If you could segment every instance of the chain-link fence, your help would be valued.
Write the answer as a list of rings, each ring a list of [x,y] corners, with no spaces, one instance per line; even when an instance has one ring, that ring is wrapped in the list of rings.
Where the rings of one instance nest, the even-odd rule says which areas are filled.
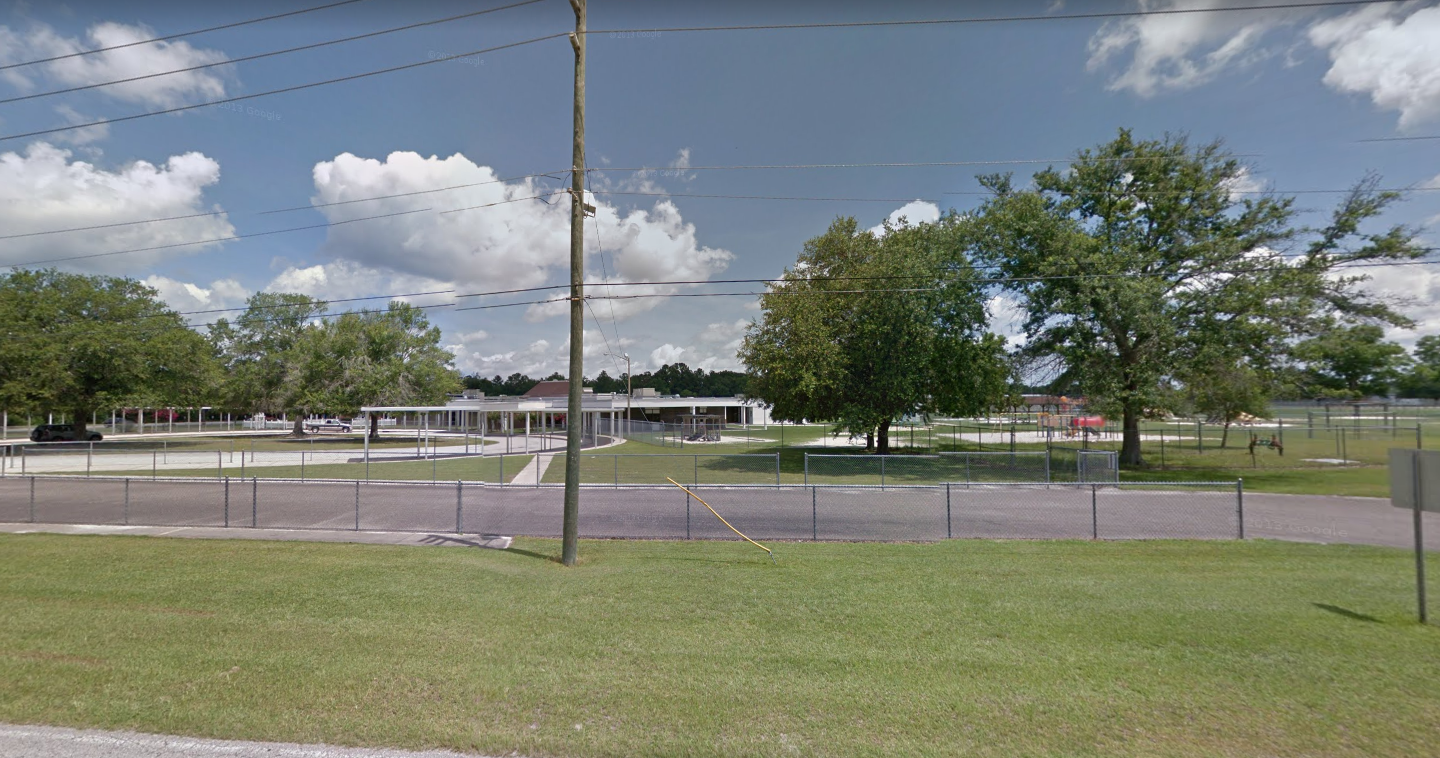
[[[964,452],[923,455],[847,455],[806,453],[804,457],[804,484],[874,484],[880,486],[915,484],[999,482],[1025,482],[1044,483],[1052,480],[1050,457],[1048,451],[1024,451],[1020,452]],[[1114,482],[1115,478],[1094,480],[1100,482]]]
[[[757,539],[923,541],[968,537],[1057,539],[1244,538],[1243,494],[1238,483],[1151,483],[1140,485],[993,483],[922,485],[701,485],[688,487],[738,528]],[[470,533],[557,537],[561,533],[563,486],[490,485],[460,481],[429,483],[235,479],[205,480],[25,476],[0,480],[0,521],[72,524]],[[586,485],[582,491],[580,536],[598,538],[730,539],[734,536],[688,493],[672,485]]]

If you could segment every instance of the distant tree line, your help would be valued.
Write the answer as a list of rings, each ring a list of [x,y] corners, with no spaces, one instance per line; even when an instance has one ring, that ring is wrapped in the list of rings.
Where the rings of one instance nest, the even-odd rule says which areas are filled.
[[[749,379],[745,373],[730,370],[708,371],[699,368],[691,369],[686,363],[664,364],[659,370],[634,374],[630,383],[631,389],[651,388],[663,395],[677,395],[683,397],[729,397],[745,393]],[[556,372],[541,379],[535,379],[521,373],[513,373],[507,377],[496,376],[488,379],[478,375],[464,376],[464,388],[483,392],[488,396],[521,396],[541,381],[566,380],[563,374]],[[622,371],[616,378],[603,369],[595,378],[585,378],[583,384],[598,393],[626,393],[626,377]]]

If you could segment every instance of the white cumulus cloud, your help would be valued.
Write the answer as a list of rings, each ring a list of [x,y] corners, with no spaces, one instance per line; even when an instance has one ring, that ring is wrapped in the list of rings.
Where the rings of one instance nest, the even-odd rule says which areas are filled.
[[[1332,63],[1324,78],[1325,84],[1340,92],[1367,95],[1378,108],[1400,112],[1399,125],[1404,130],[1440,117],[1440,7],[1426,7],[1407,14],[1406,10],[1396,11],[1392,5],[1370,7],[1316,24],[1309,29],[1310,42],[1327,51]]]
[[[1127,90],[1142,97],[1150,97],[1165,91],[1183,90],[1204,84],[1226,69],[1248,65],[1273,53],[1261,46],[1262,37],[1276,26],[1292,23],[1306,11],[1262,10],[1141,16],[1105,24],[1090,40],[1088,67],[1091,71],[1107,68],[1113,60],[1129,55],[1121,70],[1112,76],[1107,87],[1112,90]],[[1138,9],[1144,11],[1161,11],[1182,8],[1219,8],[1227,4],[1218,0],[1182,3],[1177,0],[1139,0]],[[1279,3],[1283,0],[1269,0],[1262,4]]]
[[[212,311],[242,307],[252,292],[233,278],[217,280],[206,286],[180,281],[163,276],[151,275],[144,279],[143,283],[157,291],[161,299],[178,312]],[[222,317],[232,318],[236,314],[212,312],[208,313],[194,313],[186,318],[191,324],[208,323]]]
[[[0,265],[16,265],[90,254],[144,248],[231,236],[235,231],[224,215],[209,215],[152,223],[105,226],[137,220],[203,214],[219,209],[204,205],[204,190],[219,181],[220,167],[216,161],[196,151],[171,157],[159,165],[140,160],[111,170],[73,158],[71,152],[44,142],[30,144],[23,153],[0,152],[0,229],[9,239],[0,240]],[[199,245],[69,261],[56,265],[108,272],[128,272],[167,258],[184,255],[221,244]],[[83,229],[59,234],[36,234],[64,229]]]
[[[531,180],[501,183],[493,170],[459,155],[425,158],[414,152],[393,152],[383,161],[343,154],[314,166],[315,202],[332,222],[367,216],[411,212],[404,215],[331,227],[324,249],[328,255],[367,267],[435,282],[449,282],[468,292],[541,286],[565,275],[569,267],[569,200],[558,193],[559,188]],[[617,281],[704,280],[725,269],[734,255],[699,243],[694,225],[686,222],[671,201],[660,201],[648,210],[623,211],[588,194],[586,200],[597,207],[597,215],[586,223],[587,281],[595,285]],[[649,298],[591,302],[600,317],[622,319],[654,307],[660,300]],[[684,288],[679,285],[622,288],[591,287],[587,294],[597,296],[672,293]],[[533,321],[567,312],[565,302],[530,307],[525,317]],[[363,204],[324,205],[383,195],[405,195]],[[426,191],[461,185],[465,188],[444,192]],[[548,204],[533,197],[547,194]],[[449,214],[437,211],[467,208]]]
[[[934,203],[917,199],[908,203],[890,214],[884,222],[869,229],[874,235],[881,236],[887,233],[887,228],[897,228],[924,223],[933,223],[939,219],[940,213],[938,206]]]
[[[2,71],[0,77],[23,91],[33,91],[39,86],[74,87],[126,79],[225,61],[228,57],[218,50],[195,47],[183,40],[138,45]],[[88,28],[84,39],[63,36],[47,25],[38,22],[23,32],[0,25],[0,63],[7,64],[42,58],[51,58],[94,49],[120,46],[155,37],[155,32],[145,26],[103,21]],[[227,86],[221,66],[166,75],[99,88],[95,91],[113,99],[164,108],[224,97]]]

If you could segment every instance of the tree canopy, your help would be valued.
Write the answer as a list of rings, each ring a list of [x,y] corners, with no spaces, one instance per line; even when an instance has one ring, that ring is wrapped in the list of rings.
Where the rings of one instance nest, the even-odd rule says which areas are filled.
[[[62,410],[70,414],[82,440],[92,412],[130,404],[199,404],[216,384],[218,373],[206,339],[189,328],[180,316],[158,299],[157,291],[131,279],[73,274],[52,270],[14,270],[0,277],[0,319],[4,325],[4,339],[0,341],[0,401],[7,409]]]
[[[247,301],[247,310],[232,324],[222,319],[211,329],[211,336],[227,370],[226,396],[231,404],[269,414],[296,412],[295,434],[301,434],[304,415],[314,413],[353,415],[364,405],[392,405],[437,403],[462,385],[451,365],[454,357],[440,347],[440,329],[431,326],[420,308],[394,301],[383,311],[348,312],[325,318],[327,304],[304,295],[289,293],[258,293]]]
[[[1285,360],[1295,340],[1317,334],[1328,319],[1397,324],[1408,323],[1389,303],[1359,287],[1366,277],[1345,270],[1351,264],[1417,258],[1423,254],[1410,229],[1396,226],[1371,234],[1361,228],[1398,197],[1378,190],[1378,177],[1365,177],[1339,204],[1322,230],[1296,227],[1293,199],[1269,195],[1240,199],[1233,190],[1249,171],[1217,142],[1193,146],[1183,135],[1140,141],[1123,129],[1112,142],[1079,152],[1068,170],[1047,169],[1034,175],[1032,189],[1016,188],[1008,175],[981,178],[993,195],[977,213],[982,231],[974,248],[977,257],[1007,279],[1005,289],[1027,311],[1025,354],[1048,363],[1052,374],[1081,387],[1091,405],[1122,416],[1122,464],[1142,464],[1138,423],[1145,409],[1161,401],[1168,385],[1192,374],[1222,346],[1230,360],[1262,372]]]
[[[747,332],[739,355],[749,368],[752,394],[771,405],[777,419],[834,422],[839,429],[878,437],[879,452],[888,453],[890,423],[907,414],[936,412],[961,415],[980,412],[1005,392],[1007,375],[1003,339],[988,332],[985,289],[964,254],[971,228],[966,220],[952,214],[935,223],[893,228],[880,237],[859,228],[854,218],[838,218],[825,233],[808,241],[794,266],[761,297],[762,317]]]
[[[1408,355],[1401,345],[1384,340],[1383,328],[1369,323],[1347,326],[1337,324],[1298,344],[1294,350],[1295,357],[1306,364],[1305,376],[1312,397],[1351,399],[1388,394],[1409,363]]]

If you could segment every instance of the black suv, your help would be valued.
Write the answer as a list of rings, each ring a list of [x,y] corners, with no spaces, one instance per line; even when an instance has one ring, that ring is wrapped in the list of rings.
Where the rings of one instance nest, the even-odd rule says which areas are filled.
[[[36,442],[67,441],[79,441],[75,427],[70,424],[43,424],[36,427],[30,434],[30,440]],[[100,441],[104,438],[100,433],[92,430],[87,430],[85,441]]]

